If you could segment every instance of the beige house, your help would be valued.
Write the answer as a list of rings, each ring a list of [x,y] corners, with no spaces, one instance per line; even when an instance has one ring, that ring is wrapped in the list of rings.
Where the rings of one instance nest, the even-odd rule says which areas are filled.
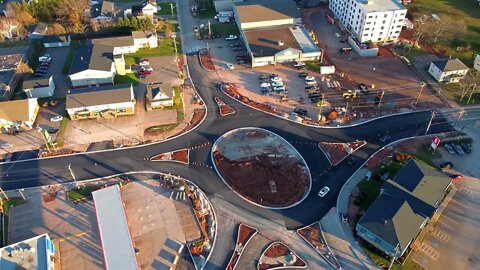
[[[456,83],[463,79],[467,75],[469,68],[462,62],[457,58],[447,59],[442,60],[432,61],[429,67],[428,71],[438,82],[451,83]]]
[[[133,90],[132,84],[116,84],[118,85],[113,85],[98,87],[86,88],[78,90],[73,94],[68,94],[66,98],[66,109],[69,115],[72,120],[108,118],[115,118],[120,116],[131,115],[135,114],[135,106],[136,102]]]
[[[147,85],[147,91],[146,95],[147,99],[147,110],[151,108],[152,109],[163,108],[169,106],[174,106],[174,99],[173,101],[174,94],[174,90],[170,84],[162,83],[156,83]]]
[[[2,130],[17,129],[15,130],[24,129],[32,129],[39,109],[37,98],[31,98],[27,99],[16,100],[10,101],[0,102],[0,126]]]

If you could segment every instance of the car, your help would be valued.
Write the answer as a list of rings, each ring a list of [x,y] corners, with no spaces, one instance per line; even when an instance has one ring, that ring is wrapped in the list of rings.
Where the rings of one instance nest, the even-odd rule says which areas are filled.
[[[306,86],[305,89],[307,91],[313,90],[317,90],[320,88],[316,85],[308,85],[310,86]]]
[[[235,68],[233,64],[227,64],[228,69],[232,70],[236,69]]]
[[[6,149],[4,148],[9,148],[13,147],[13,144],[9,143],[5,143],[1,145],[1,148]]]
[[[40,66],[44,66],[49,67],[51,62],[48,62],[44,61],[46,62],[40,62]]]
[[[302,78],[308,77],[310,75],[308,73],[304,72],[300,72],[298,76]]]
[[[330,188],[326,186],[324,187],[318,192],[318,196],[323,197],[330,191]]]
[[[303,71],[307,69],[306,66],[300,66],[295,68],[299,71]]]
[[[308,98],[313,99],[311,98],[322,99],[322,94],[318,92],[314,92],[316,93],[310,93],[308,94]]]
[[[465,154],[465,153],[462,148],[459,144],[455,144],[454,146],[453,144],[453,148],[458,155],[460,155],[460,156]]]
[[[275,82],[279,82],[284,81],[279,77],[274,77],[270,79],[272,80],[270,81]]]
[[[452,155],[456,153],[455,152],[453,148],[450,144],[444,144],[444,147],[447,152]]]
[[[193,30],[194,32],[198,32],[199,31],[199,27],[197,26],[195,26]]]
[[[345,98],[356,98],[358,97],[358,93],[356,91],[348,90],[342,94],[342,97]]]
[[[277,77],[279,77],[279,75],[274,73],[273,73],[271,74],[270,75],[270,79]]]
[[[453,182],[457,182],[462,180],[463,179],[463,175],[458,174],[454,174],[450,176]]]
[[[453,163],[451,162],[445,162],[441,164],[438,166],[442,169],[449,169],[453,168]]]
[[[273,87],[277,87],[284,86],[283,82],[281,81],[274,81],[272,84]]]
[[[245,64],[245,60],[237,60],[237,63],[238,65]]]
[[[143,73],[141,74],[139,74],[139,78],[145,78],[149,75]]]
[[[145,66],[150,65],[150,62],[148,58],[143,58],[139,60],[139,65]]]
[[[47,66],[41,66],[37,67],[37,70],[46,70],[44,71],[48,70],[49,67]]]
[[[38,77],[36,78],[40,77],[44,77],[45,75],[45,73],[36,73],[35,72],[34,77]]]
[[[460,145],[466,154],[470,154],[472,153],[471,146],[471,145],[463,143],[460,144]]]
[[[305,81],[307,85],[316,85],[317,84],[316,80],[309,80]]]
[[[305,81],[310,81],[315,80],[315,77],[311,76],[305,76],[304,80],[305,78]]]
[[[260,79],[260,81],[261,83],[266,82],[270,82],[270,80],[266,78],[264,79]]]
[[[38,60],[39,62],[46,61],[51,61],[52,59],[50,55],[49,54],[45,54],[45,55],[39,57]]]
[[[275,86],[277,87],[273,87],[273,90],[277,92],[286,92],[286,90],[284,86]]]
[[[359,86],[360,91],[363,93],[367,93],[369,92],[368,88],[364,83],[360,83]]]
[[[51,122],[58,122],[63,120],[63,116],[57,115],[51,118],[50,119]]]
[[[270,87],[270,83],[266,82],[263,82],[259,85],[263,88],[268,87]]]
[[[306,66],[304,65],[306,64],[302,62],[298,62],[298,60],[294,65],[295,68],[302,67]]]
[[[262,74],[262,75],[259,76],[259,80],[263,80],[268,78],[266,76]]]
[[[269,88],[262,88],[261,90],[261,94],[266,95],[271,95],[272,93],[271,89]]]
[[[304,108],[298,107],[297,106],[294,110],[295,113],[302,116],[306,116],[308,115],[308,111]]]
[[[224,39],[227,41],[237,40],[239,38],[235,35],[230,35]]]
[[[48,72],[46,70],[42,69],[38,69],[34,72],[37,73],[41,74],[45,74]]]
[[[140,75],[149,75],[153,72],[146,70],[142,70],[137,73]]]
[[[147,67],[141,67],[143,68],[140,70],[145,71],[153,72],[153,67],[149,67],[151,66]]]

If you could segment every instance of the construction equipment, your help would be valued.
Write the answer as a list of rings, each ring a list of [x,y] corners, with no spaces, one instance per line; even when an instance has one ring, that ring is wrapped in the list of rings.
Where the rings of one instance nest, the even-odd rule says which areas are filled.
[[[280,102],[288,102],[289,100],[288,96],[285,94],[281,94],[280,97]]]
[[[343,98],[347,98],[345,99],[352,98],[357,98],[358,96],[358,92],[352,90],[348,90],[342,94]]]

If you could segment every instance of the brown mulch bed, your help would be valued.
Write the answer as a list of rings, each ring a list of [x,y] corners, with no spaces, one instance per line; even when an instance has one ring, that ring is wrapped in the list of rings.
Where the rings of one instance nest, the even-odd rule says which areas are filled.
[[[220,115],[223,116],[231,115],[231,114],[235,113],[235,110],[228,105],[223,102],[220,98],[216,97],[214,97],[214,99],[218,107],[219,107]]]
[[[361,147],[366,144],[366,141],[355,141],[357,142],[343,143],[322,143],[322,142],[318,144],[318,147],[322,150],[329,160],[330,163],[335,166],[336,165],[340,162],[347,156],[354,152]]]
[[[285,161],[275,159],[275,166],[269,157],[265,154],[254,156],[237,161],[230,160],[216,150],[213,154],[217,169],[229,186],[245,198],[255,203],[269,207],[283,207],[291,205],[303,198],[309,187],[309,179],[307,174],[305,174],[303,165],[301,161],[293,162],[285,160]],[[272,192],[270,180],[274,179],[276,188],[276,192]]]
[[[208,70],[210,71],[214,71],[215,69],[209,50],[205,49],[203,49],[199,51],[199,55],[200,61],[203,67]]]
[[[291,249],[283,243],[279,242],[276,242],[271,245],[263,252],[262,256],[268,257],[271,258],[275,258],[285,256],[290,254],[293,253]],[[273,264],[259,263],[259,269],[264,270],[266,270],[278,267],[283,266],[282,264]],[[296,256],[296,261],[291,266],[306,267],[306,264],[300,257]]]
[[[325,246],[321,240],[321,234],[319,230],[318,222],[317,222],[313,224],[300,230],[298,230],[298,233],[308,242],[314,246],[317,250],[321,252],[326,250]]]
[[[254,236],[258,230],[255,228],[249,226],[242,223],[242,224],[239,225],[239,230],[237,239],[236,246],[241,246],[241,250],[235,250],[226,268],[227,270],[231,270],[235,269],[236,266],[240,257],[240,253],[244,250],[246,242]]]
[[[71,154],[78,153],[75,151],[60,151],[58,152],[47,152],[42,154],[41,157],[46,157],[57,156]]]
[[[200,122],[203,118],[205,114],[205,109],[194,109],[194,113],[192,119],[188,125],[178,134],[183,133],[191,129],[200,123]]]
[[[150,160],[155,161],[163,161],[170,160],[170,155],[171,157],[170,153],[166,154],[168,153],[161,153],[163,154],[159,154],[151,157]]]
[[[179,161],[179,162],[188,163],[188,149],[181,149],[183,150],[178,150],[173,152],[171,156],[172,156],[172,160]]]

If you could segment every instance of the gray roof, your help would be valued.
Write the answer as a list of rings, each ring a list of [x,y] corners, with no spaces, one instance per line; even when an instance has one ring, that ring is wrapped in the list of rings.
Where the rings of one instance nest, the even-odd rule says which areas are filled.
[[[95,18],[100,16],[113,17],[114,7],[114,3],[112,2],[106,1],[102,1],[95,5],[92,5],[91,10],[91,14],[92,18]]]
[[[92,192],[94,201],[99,231],[104,257],[106,269],[139,269],[137,262],[135,251],[126,216],[118,185],[115,185]]]
[[[31,89],[41,87],[48,87],[49,85],[49,81],[51,77],[47,78],[39,78],[32,77],[25,79],[23,82],[23,89]]]
[[[167,100],[165,99],[154,99],[154,97],[161,93],[168,97],[168,99],[172,99],[173,97],[173,89],[171,85],[167,83],[153,83],[155,84],[151,84],[147,85],[147,99],[151,101],[158,100]]]
[[[22,54],[11,54],[9,55],[0,55],[0,71],[13,71],[17,69],[19,64],[23,59],[24,55]]]
[[[383,192],[368,209],[364,216],[360,219],[358,223],[380,238],[394,246],[399,245],[402,251],[406,249],[411,240],[417,236],[420,227],[424,220],[432,215],[437,207],[434,202],[441,200],[445,194],[445,190],[451,182],[450,178],[420,162],[410,160],[397,174],[394,180],[389,180],[382,186]]]
[[[110,71],[113,60],[113,47],[111,46],[98,44],[94,44],[78,48],[73,60],[71,67],[70,74],[72,74],[86,70],[90,69],[93,70]]]
[[[249,1],[234,3],[237,7],[237,13],[240,19],[241,23],[255,22],[275,20],[280,20],[294,18],[300,18],[300,16],[298,8],[293,0],[252,0],[254,1]]]
[[[43,38],[43,43],[53,43],[64,42],[68,42],[68,36],[66,35],[48,35]]]
[[[279,52],[289,48],[301,51],[302,49],[299,43],[298,43],[289,26],[278,28],[272,29],[250,30],[244,32],[244,35],[249,45],[250,49],[254,56],[254,57],[271,56]],[[281,41],[285,44],[281,46],[277,42]]]
[[[449,71],[464,70],[469,69],[466,65],[457,58],[452,58],[454,59],[446,59],[442,60],[432,61],[432,63],[436,66],[442,71]]]
[[[128,46],[132,46],[134,45],[134,41],[131,35],[127,36],[121,36],[105,38],[93,39],[92,42],[94,44],[111,46],[112,47]]]
[[[356,2],[360,4],[366,12],[384,12],[398,10],[406,10],[406,8],[397,0],[376,0],[372,1],[372,0],[368,1],[364,0],[356,0]]]
[[[66,98],[66,109],[82,108],[85,107],[119,103],[128,102],[132,101],[132,84],[118,84],[116,85],[112,85],[96,87],[83,88],[76,90],[75,89],[76,93],[68,94]]]

